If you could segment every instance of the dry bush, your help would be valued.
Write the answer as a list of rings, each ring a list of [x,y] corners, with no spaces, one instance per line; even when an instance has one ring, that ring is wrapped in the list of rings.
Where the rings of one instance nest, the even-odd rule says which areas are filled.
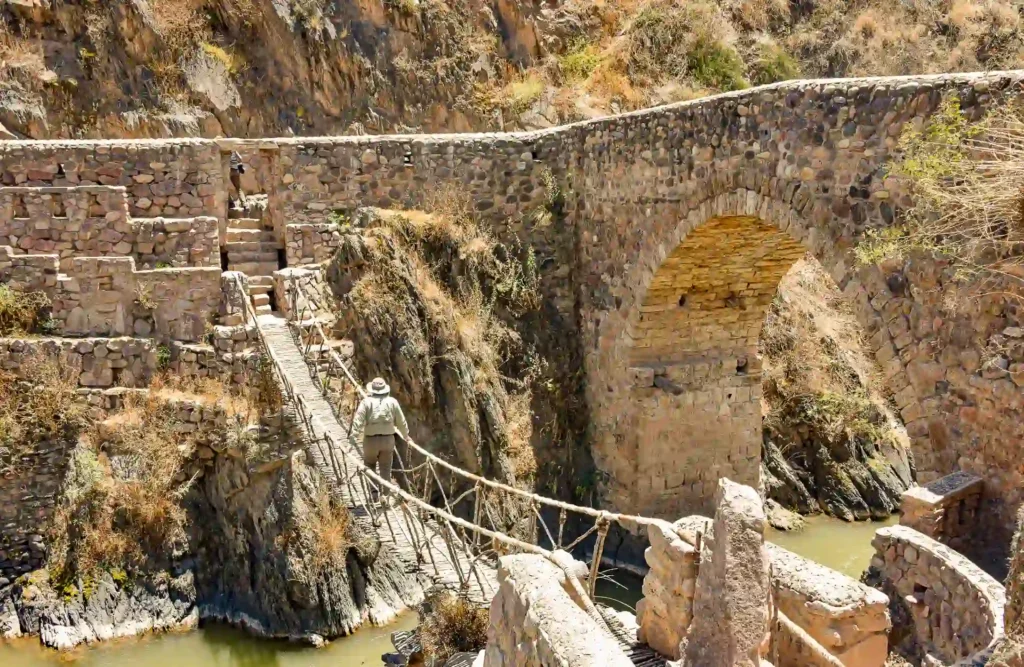
[[[423,604],[429,610],[420,625],[419,632],[425,656],[429,660],[433,660],[435,664],[443,664],[450,657],[461,652],[476,652],[483,649],[487,641],[487,630],[489,622],[489,611],[449,592],[442,592],[433,596]]]
[[[0,475],[18,474],[26,456],[30,453],[36,443],[46,440],[65,440],[74,438],[79,430],[87,424],[88,409],[77,397],[78,368],[66,361],[44,353],[37,353],[23,358],[17,373],[0,369]]]
[[[900,259],[917,252],[940,254],[955,263],[957,280],[963,289],[972,284],[976,291],[997,289],[1018,298],[1024,279],[1024,255],[1021,250],[1024,239],[1024,111],[1013,106],[996,109],[976,124],[970,123],[960,110],[958,98],[950,96],[923,128],[908,127],[899,141],[903,154],[891,169],[891,174],[908,184],[914,196],[915,205],[901,217],[900,224],[871,234],[856,250],[861,263],[877,263],[889,259]]]
[[[347,555],[350,549],[365,546],[347,508],[335,502],[326,490],[320,490],[312,500],[305,516],[299,525],[299,534],[306,551],[306,564],[313,579],[330,569],[345,568]]]
[[[193,52],[208,34],[209,29],[204,13],[206,0],[151,0],[151,5],[155,27],[172,54],[179,57]]]
[[[23,335],[48,330],[50,322],[49,312],[51,304],[50,298],[44,292],[23,292],[14,290],[6,285],[0,285],[0,336]]]

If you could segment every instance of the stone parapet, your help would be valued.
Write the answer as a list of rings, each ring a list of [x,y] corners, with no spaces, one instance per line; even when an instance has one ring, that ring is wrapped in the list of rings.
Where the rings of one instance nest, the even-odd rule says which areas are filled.
[[[975,565],[965,556],[921,533],[905,526],[894,526],[878,530],[872,543],[876,551],[871,564],[872,576],[879,576],[884,584],[895,590],[910,613],[917,645],[925,661],[970,666],[984,664],[1004,633],[1005,590],[1002,585]]]
[[[484,667],[631,667],[633,663],[609,634],[580,607],[568,591],[565,571],[546,558],[538,555],[514,555],[500,558],[498,574],[499,589],[491,604],[487,646],[483,662]]]
[[[285,242],[287,265],[291,267],[320,263],[329,260],[340,246],[340,226],[335,223],[327,222],[323,223],[290,224],[285,227]]]
[[[684,638],[691,622],[699,556],[697,549],[679,537],[675,525],[659,522],[648,527],[650,546],[644,553],[649,570],[643,581],[644,598],[637,604],[636,610],[639,626],[638,639],[665,656],[676,660],[680,658],[680,643]]]
[[[976,525],[984,488],[984,479],[961,470],[927,484],[909,489],[902,494],[900,524],[906,526],[947,545],[962,553],[970,553],[973,540],[973,531]]]
[[[772,566],[774,598],[779,610],[846,667],[880,667],[885,664],[888,652],[888,632],[891,626],[886,595],[847,576],[806,559],[785,549],[769,543],[768,550]],[[794,665],[809,664],[802,661],[807,651],[806,643],[795,640],[784,644],[779,649],[793,649],[797,654],[788,654],[788,650],[780,650],[780,663]]]

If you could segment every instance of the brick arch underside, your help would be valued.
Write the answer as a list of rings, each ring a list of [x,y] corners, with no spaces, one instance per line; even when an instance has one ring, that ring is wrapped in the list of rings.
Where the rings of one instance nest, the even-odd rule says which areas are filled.
[[[718,478],[724,476],[756,487],[760,486],[761,430],[761,363],[757,351],[761,328],[782,277],[808,249],[790,234],[754,215],[725,215],[714,216],[688,233],[659,265],[629,320],[626,338],[629,373],[629,404],[636,435],[636,481],[632,502],[643,513],[673,518],[693,511],[708,512]]]

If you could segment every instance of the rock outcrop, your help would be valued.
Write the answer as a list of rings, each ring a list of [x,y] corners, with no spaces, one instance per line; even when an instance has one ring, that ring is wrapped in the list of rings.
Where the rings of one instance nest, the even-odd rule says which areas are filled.
[[[680,649],[682,664],[687,667],[759,667],[769,645],[769,623],[771,615],[771,588],[768,553],[764,541],[765,518],[761,500],[755,490],[723,478],[719,482],[716,497],[716,511],[711,530],[705,534],[701,546],[701,558],[693,605],[693,621]]]

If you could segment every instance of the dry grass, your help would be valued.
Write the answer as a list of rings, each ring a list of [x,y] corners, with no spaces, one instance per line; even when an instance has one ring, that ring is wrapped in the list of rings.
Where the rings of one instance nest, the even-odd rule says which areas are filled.
[[[23,292],[14,290],[6,285],[0,285],[0,336],[22,335],[39,332],[46,329],[49,322],[49,310],[51,302],[48,296],[42,292]]]
[[[304,519],[299,525],[300,537],[306,549],[306,564],[312,578],[316,578],[329,569],[336,568],[345,568],[347,555],[350,549],[360,546],[362,542],[348,510],[334,501],[326,490],[321,490],[313,499]]]
[[[72,438],[87,423],[87,409],[77,398],[78,369],[64,361],[40,353],[22,359],[18,373],[0,369],[0,475],[17,474],[36,443],[44,440]]]
[[[261,409],[255,390],[237,391],[217,380],[161,376],[154,380],[149,391],[125,393],[122,408],[83,434],[74,453],[61,502],[51,529],[53,544],[48,565],[56,582],[95,574],[98,570],[116,568],[132,572],[143,570],[151,560],[181,551],[185,543],[187,516],[183,501],[199,473],[192,472],[194,452],[200,444],[248,449],[256,445],[254,431]],[[185,403],[224,411],[227,421],[212,428],[186,429],[181,421],[181,410]]]
[[[450,657],[461,652],[475,652],[483,649],[486,644],[489,619],[489,611],[448,592],[444,592],[435,595],[424,604],[430,610],[419,627],[420,637],[426,658],[442,665]]]
[[[886,397],[877,391],[883,384],[877,364],[863,352],[870,348],[851,309],[830,278],[815,260],[809,258],[799,261],[784,279],[763,324],[760,345],[764,360],[762,409],[765,428],[784,430],[803,423],[834,440],[846,436],[878,442],[885,440],[906,444],[904,435],[891,427],[893,419],[886,408]]]
[[[902,258],[916,252],[937,253],[955,262],[961,300],[982,291],[998,290],[1019,299],[1020,288],[1024,285],[1024,256],[1021,252],[1024,230],[1024,111],[1014,106],[998,109],[977,124],[972,124],[962,115],[957,98],[950,98],[923,129],[909,128],[901,138],[902,157],[892,170],[891,175],[906,180],[915,195],[915,206],[903,216],[901,226],[888,228],[872,235],[858,248],[858,257],[864,264]],[[956,303],[946,303],[954,311]]]
[[[155,27],[172,54],[179,57],[192,52],[205,39],[209,32],[205,11],[206,0],[151,0],[151,5]]]

